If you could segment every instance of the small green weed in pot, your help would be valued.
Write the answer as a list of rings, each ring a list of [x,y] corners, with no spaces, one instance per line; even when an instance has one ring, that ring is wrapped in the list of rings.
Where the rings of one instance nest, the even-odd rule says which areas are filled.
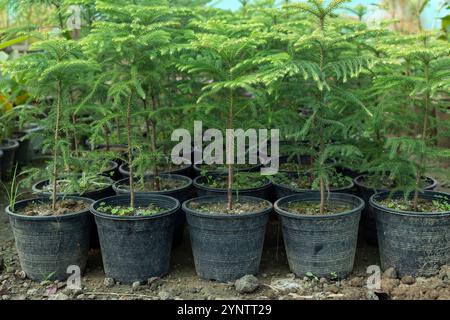
[[[135,207],[137,208],[122,206],[118,206],[106,205],[106,203],[101,203],[98,209],[99,212],[121,217],[132,216],[150,216],[157,215],[165,210],[153,204],[151,204],[145,207]]]
[[[443,213],[450,212],[450,202],[446,199],[441,199],[429,200],[420,198],[417,203],[417,207],[415,207],[413,202],[409,199],[402,198],[398,199],[391,199],[389,198],[384,200],[380,201],[380,204],[390,209],[393,209],[397,211],[413,211],[421,213]]]

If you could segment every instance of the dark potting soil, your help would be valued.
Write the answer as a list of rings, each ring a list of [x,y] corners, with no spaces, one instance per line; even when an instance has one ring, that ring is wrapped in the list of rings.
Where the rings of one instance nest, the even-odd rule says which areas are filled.
[[[321,213],[320,208],[320,202],[303,202],[297,201],[299,202],[291,202],[285,205],[282,209],[290,213],[302,215],[312,215],[310,216],[319,215],[330,215],[337,214],[349,211],[353,209],[352,205],[340,203],[326,202],[325,207],[324,213]]]
[[[159,178],[159,182],[160,186],[159,191],[157,187],[156,179],[147,179],[143,182],[137,180],[134,185],[135,189],[135,192],[150,192],[165,191],[169,191],[179,189],[187,186],[186,181],[174,179],[169,179]],[[120,184],[120,189],[130,191],[129,183],[124,184]]]
[[[43,216],[41,217],[50,216],[59,216],[88,210],[90,205],[84,201],[67,199],[68,200],[63,200],[57,201],[56,206],[56,210],[52,210],[52,206],[51,202],[31,202],[25,207],[19,210],[17,213],[22,215],[29,216]]]
[[[267,182],[266,178],[262,176],[258,173],[253,174],[245,173],[240,173],[242,174],[236,173],[233,178],[233,183],[232,190],[242,190],[263,187]],[[227,176],[206,176],[207,178],[203,185],[207,187],[218,189],[227,189],[228,185],[228,181]]]
[[[101,203],[97,210],[99,212],[116,216],[123,216],[121,217],[129,216],[133,216],[140,217],[156,215],[160,213],[166,210],[158,206],[153,204],[143,207],[138,207],[134,208],[125,206],[109,206],[104,203]]]
[[[163,172],[171,172],[179,170],[188,168],[190,166],[188,165],[177,165],[170,163],[166,163],[168,164],[162,164],[158,166],[158,170],[160,173]],[[150,175],[154,174],[154,173],[153,169],[149,169],[149,170],[144,171],[142,175]],[[138,168],[135,167],[134,169],[135,173],[140,173]],[[129,168],[130,167],[126,166],[123,168],[127,171],[129,171]]]
[[[444,199],[440,200],[433,200],[419,199],[417,211],[414,210],[413,204],[413,200],[407,199],[386,199],[378,202],[384,207],[398,211],[402,211],[424,213],[442,213],[450,211],[450,202]]]
[[[381,177],[383,176],[363,176],[359,181],[363,186],[369,189],[384,190],[391,190],[395,189],[398,185],[396,181],[393,179],[387,176]],[[422,178],[420,185],[422,188],[426,187],[430,184],[429,183],[426,178]],[[411,181],[413,181],[416,179],[413,177],[411,177]]]
[[[314,178],[310,175],[289,175],[281,173],[273,177],[273,181],[278,184],[291,188],[295,189],[310,190],[318,190],[320,185],[315,185]],[[332,177],[329,186],[330,188],[337,189],[347,187],[351,183],[352,179],[343,175],[337,174]]]
[[[228,166],[225,164],[208,164],[210,165],[204,164],[202,164],[198,166],[202,171],[211,172],[222,172],[226,173],[228,170]],[[257,165],[241,164],[235,164],[233,166],[235,170],[240,170],[244,171],[248,169],[251,169]]]
[[[215,214],[232,215],[238,215],[257,212],[261,211],[267,208],[267,203],[263,202],[258,203],[250,202],[234,201],[232,210],[228,210],[228,204],[225,202],[208,203],[192,202],[189,207],[193,210],[203,213]]]
[[[288,163],[281,163],[279,166],[279,171],[301,172],[306,172],[312,169],[312,165],[308,164],[303,164],[291,162],[286,162]]]

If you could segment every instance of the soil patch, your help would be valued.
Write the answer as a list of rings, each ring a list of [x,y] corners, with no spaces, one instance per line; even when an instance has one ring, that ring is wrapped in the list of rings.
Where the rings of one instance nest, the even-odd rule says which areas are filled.
[[[157,189],[156,179],[152,178],[153,179],[146,179],[143,182],[139,181],[135,181],[134,188],[135,186],[135,192],[149,192],[168,191],[180,189],[187,186],[187,182],[183,180],[173,179],[158,178],[160,187],[161,188]],[[130,187],[128,182],[125,182],[117,186],[122,190],[130,191]]]
[[[134,216],[139,217],[156,215],[162,212],[166,211],[166,210],[156,205],[152,204],[144,207],[144,206],[133,208],[125,206],[109,206],[103,203],[101,203],[97,210],[99,212],[116,216]]]
[[[90,205],[84,201],[78,200],[67,199],[63,200],[57,201],[56,206],[56,210],[52,210],[52,204],[49,202],[30,202],[25,208],[18,210],[18,214],[29,216],[43,216],[41,217],[50,216],[59,216],[88,210]]]
[[[403,211],[423,213],[444,213],[450,211],[450,202],[444,199],[442,200],[432,200],[432,201],[424,199],[420,199],[418,205],[417,212],[413,208],[413,201],[408,199],[386,199],[379,202],[379,204],[387,208],[392,209],[399,211]]]
[[[292,174],[294,175],[284,174],[279,174],[273,177],[274,183],[290,188],[300,190],[318,190],[319,186],[317,181],[315,181],[314,177],[310,175],[298,174],[300,175]],[[341,175],[336,175],[332,177],[328,188],[337,189],[348,187],[352,183],[352,178]]]
[[[253,202],[246,202],[238,201],[233,203],[233,207],[230,211],[226,202],[209,203],[193,202],[190,205],[190,209],[198,211],[198,212],[214,214],[233,215],[238,215],[252,213],[261,211],[267,208],[267,204],[264,202],[257,203]]]
[[[325,207],[324,213],[321,213],[320,206],[320,202],[300,201],[294,201],[296,202],[291,202],[285,205],[282,209],[291,213],[302,215],[330,215],[337,214],[350,211],[354,208],[350,205],[342,203],[326,202]]]
[[[267,183],[267,179],[258,174],[238,173],[234,176],[232,190],[239,190],[257,188],[261,187]],[[207,187],[218,189],[227,189],[228,183],[227,176],[205,176],[205,181],[200,181],[199,183]]]

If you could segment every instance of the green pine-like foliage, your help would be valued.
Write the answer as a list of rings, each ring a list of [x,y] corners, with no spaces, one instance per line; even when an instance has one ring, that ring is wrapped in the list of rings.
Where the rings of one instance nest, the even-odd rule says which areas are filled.
[[[150,173],[158,177],[173,145],[169,138],[173,130],[179,128],[191,129],[195,120],[202,120],[205,128],[231,129],[252,128],[280,129],[282,139],[288,143],[281,156],[310,156],[312,163],[311,176],[314,188],[321,191],[321,212],[326,212],[326,199],[334,178],[344,169],[368,173],[371,179],[394,181],[394,189],[416,194],[411,208],[416,210],[419,194],[423,187],[423,177],[448,160],[449,150],[440,146],[440,141],[450,138],[448,114],[449,78],[449,45],[436,34],[401,35],[388,29],[385,24],[368,26],[364,21],[367,10],[362,6],[351,7],[348,0],[277,1],[273,0],[241,1],[241,8],[235,12],[221,10],[207,5],[208,1],[160,0],[126,0],[24,1],[16,2],[17,11],[35,5],[53,7],[52,25],[59,26],[60,31],[47,33],[33,29],[4,31],[5,41],[19,35],[33,35],[33,45],[29,53],[17,59],[2,63],[3,83],[10,94],[10,80],[29,93],[29,104],[14,108],[8,117],[36,122],[44,127],[46,135],[45,148],[53,154],[52,183],[57,182],[59,169],[80,173],[82,158],[97,163],[117,158],[126,163],[130,172],[131,200],[130,206],[134,208],[134,185]],[[78,38],[66,31],[67,8],[72,4],[81,5],[82,31]],[[235,167],[230,163],[228,167],[228,205],[231,210]],[[6,136],[12,129],[1,115],[0,131]],[[126,156],[114,150],[113,145],[126,145]],[[108,152],[94,151],[100,145],[105,145]],[[95,177],[93,168],[84,179]],[[159,189],[159,180],[155,179],[155,188]]]

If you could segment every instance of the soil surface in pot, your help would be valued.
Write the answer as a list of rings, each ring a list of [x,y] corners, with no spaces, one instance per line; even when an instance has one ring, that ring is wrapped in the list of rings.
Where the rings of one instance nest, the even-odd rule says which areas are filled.
[[[264,186],[267,182],[267,179],[258,173],[254,174],[240,174],[238,173],[234,175],[232,190],[241,190],[257,188]],[[200,184],[210,188],[221,189],[227,189],[228,183],[227,176],[205,176],[207,181],[202,181]]]
[[[146,178],[144,182],[139,181],[135,181],[134,188],[136,192],[150,192],[165,191],[169,191],[179,189],[187,186],[186,181],[175,179],[171,179],[159,178],[160,189],[157,188],[156,179],[153,178],[151,179]],[[122,190],[130,191],[130,187],[128,182],[117,185]]]
[[[168,164],[162,164],[158,166],[158,169],[160,173],[169,172],[171,172],[183,169],[187,169],[190,165],[177,165],[170,163],[166,163]],[[154,174],[153,169],[150,169],[143,172],[143,175],[150,175]],[[129,172],[129,168],[126,164],[123,168],[125,171]],[[135,169],[134,167],[135,173],[140,171],[139,170],[139,169],[135,167]]]
[[[101,203],[99,207],[96,210],[99,212],[116,216],[123,216],[121,217],[129,216],[127,217],[133,216],[138,217],[153,216],[165,211],[165,209],[159,207],[153,204],[147,206],[143,206],[134,208],[125,206],[110,206],[105,203]]]
[[[337,214],[350,211],[354,208],[350,204],[339,203],[327,202],[325,204],[325,208],[324,213],[321,213],[320,208],[320,202],[312,201],[297,201],[288,203],[282,207],[282,209],[291,213],[302,215],[330,215]]]
[[[210,165],[204,164],[199,164],[201,165],[196,165],[201,169],[202,173],[203,171],[210,172],[222,172],[226,173],[228,170],[228,166],[225,164],[208,164]],[[235,164],[237,165],[233,165],[234,169],[234,170],[238,170],[243,171],[253,169],[253,168],[258,165],[240,164]]]
[[[61,193],[74,194],[74,193],[81,194],[94,191],[108,187],[111,183],[107,181],[105,177],[95,177],[97,178],[87,180],[87,181],[63,179],[57,180],[57,193]],[[49,184],[43,186],[41,191],[51,193],[53,190],[53,186],[50,182]]]
[[[319,186],[314,184],[314,178],[310,175],[295,175],[279,174],[273,177],[273,181],[278,184],[291,188],[295,189],[308,190],[318,190]],[[344,176],[342,175],[339,174],[332,176],[329,187],[333,189],[338,189],[347,187],[353,180],[349,177]]]
[[[192,202],[188,208],[202,213],[216,214],[231,215],[239,215],[248,213],[257,212],[261,211],[267,208],[267,203],[263,202],[255,203],[257,202],[252,202],[234,201],[232,210],[229,210],[226,202],[215,202],[210,203]]]
[[[450,211],[450,202],[444,199],[440,200],[435,200],[419,199],[417,211],[415,211],[413,205],[413,201],[408,199],[388,199],[390,198],[377,202],[384,207],[398,211],[403,211],[423,213],[442,213]]]
[[[292,162],[286,162],[288,163],[283,163],[279,164],[279,171],[301,172],[306,172],[312,169],[312,165],[310,164],[303,164]]]
[[[359,182],[365,187],[370,189],[383,190],[391,190],[396,189],[398,185],[396,181],[393,179],[389,177],[385,176],[384,177],[378,176],[364,176],[359,179]],[[430,183],[427,178],[423,177],[420,183],[420,187],[424,188],[430,185]],[[411,179],[415,180],[415,178]]]
[[[52,204],[49,202],[41,203],[43,202],[31,202],[25,207],[17,211],[16,213],[21,215],[30,216],[59,216],[72,213],[85,211],[89,209],[89,204],[85,202],[80,200],[75,200],[67,199],[65,200],[61,200],[56,202],[56,210],[52,210]]]

